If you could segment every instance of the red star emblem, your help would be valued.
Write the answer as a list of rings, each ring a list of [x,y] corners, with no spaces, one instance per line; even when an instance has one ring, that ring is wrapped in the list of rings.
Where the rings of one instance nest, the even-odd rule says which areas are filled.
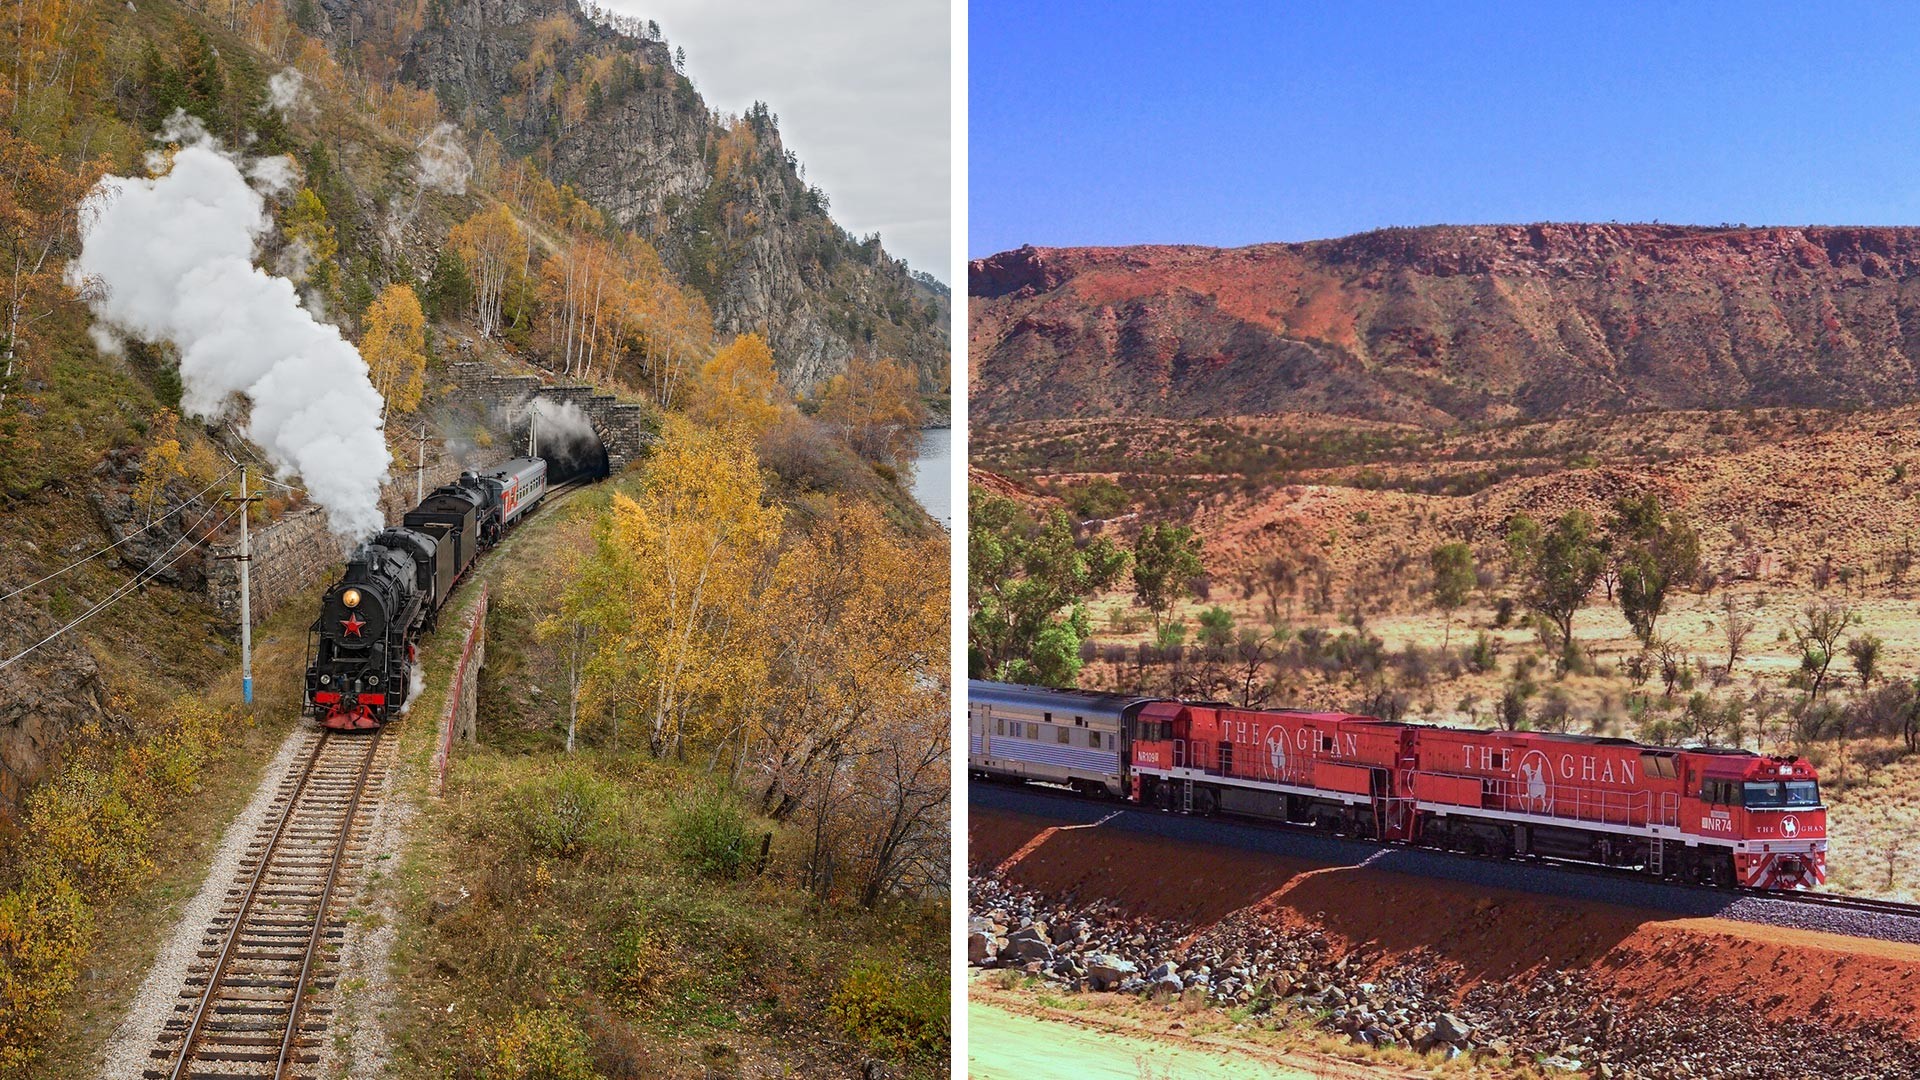
[[[350,613],[349,618],[342,621],[343,630],[347,636],[360,637],[365,622],[358,617],[357,613]]]

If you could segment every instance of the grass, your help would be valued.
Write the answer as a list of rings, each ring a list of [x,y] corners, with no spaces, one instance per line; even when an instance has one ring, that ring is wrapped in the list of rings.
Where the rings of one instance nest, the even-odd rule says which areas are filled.
[[[433,1076],[486,1065],[486,1039],[472,1040],[472,1032],[499,1032],[523,1009],[562,1009],[591,1037],[597,1066],[608,1075],[621,1075],[621,1047],[646,1046],[644,1068],[665,1075],[694,1071],[704,1048],[719,1041],[743,1056],[805,1071],[856,1050],[822,1007],[860,959],[887,960],[902,954],[944,955],[944,921],[938,908],[900,908],[874,913],[812,904],[779,854],[767,874],[718,879],[660,854],[672,848],[675,813],[710,782],[699,770],[592,751],[533,759],[480,745],[458,755],[444,802],[426,806],[400,873],[400,978],[418,1004],[397,1019],[403,1076]],[[550,842],[559,821],[573,816],[551,794],[590,789],[589,827],[564,846]]]
[[[442,799],[424,794],[444,698],[448,658],[459,646],[457,628],[479,590],[460,599],[423,655],[433,676],[401,734],[402,783],[419,808],[408,845],[386,882],[398,932],[393,969],[399,992],[389,1018],[396,1076],[497,1075],[532,1046],[601,1077],[835,1074],[870,1056],[904,1060],[911,1076],[945,1075],[947,926],[944,904],[900,905],[869,912],[810,900],[799,880],[805,840],[755,816],[700,766],[648,761],[597,731],[593,747],[565,755],[562,666],[553,648],[528,635],[557,595],[557,553],[609,497],[602,484],[527,522],[483,571],[492,589],[477,743],[457,746]],[[761,838],[774,837],[767,869],[756,873]]]

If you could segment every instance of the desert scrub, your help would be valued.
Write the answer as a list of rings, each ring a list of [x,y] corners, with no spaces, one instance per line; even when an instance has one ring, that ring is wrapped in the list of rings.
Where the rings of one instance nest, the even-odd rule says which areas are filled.
[[[911,969],[893,962],[865,961],[854,966],[834,994],[828,1008],[829,1015],[854,1039],[884,1057],[920,1062],[944,1061],[950,1045],[946,980],[941,969]]]
[[[229,722],[193,699],[182,699],[168,724],[143,742],[111,747],[92,732],[83,741],[84,748],[58,778],[42,785],[26,802],[20,835],[5,854],[13,869],[0,893],[0,1078],[29,1076],[39,1048],[61,1022],[61,1001],[73,989],[96,936],[94,910],[139,885],[153,871],[151,856],[157,823],[166,811],[197,789],[202,766]]]

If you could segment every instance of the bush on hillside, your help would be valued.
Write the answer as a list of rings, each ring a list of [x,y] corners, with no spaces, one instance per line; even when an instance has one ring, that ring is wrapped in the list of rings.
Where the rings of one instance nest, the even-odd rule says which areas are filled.
[[[868,961],[856,965],[833,995],[827,1012],[849,1035],[880,1056],[896,1060],[935,1061],[945,1059],[950,1045],[946,980],[938,970],[906,970],[892,963]]]
[[[483,1075],[486,1080],[599,1080],[600,1075],[593,1065],[588,1038],[576,1020],[564,1010],[550,1007],[536,1010],[523,1009],[516,1012],[509,1022],[494,1027],[487,1033],[486,1041],[490,1043],[490,1059]]]
[[[592,773],[583,764],[567,763],[546,774],[518,784],[510,793],[508,803],[511,820],[528,851],[536,856],[575,860],[617,855],[624,841],[618,825],[620,794],[616,786]]]
[[[745,871],[749,857],[748,821],[744,811],[730,795],[721,791],[692,797],[671,811],[667,825],[672,849],[687,867],[702,877],[730,880],[740,877]]]

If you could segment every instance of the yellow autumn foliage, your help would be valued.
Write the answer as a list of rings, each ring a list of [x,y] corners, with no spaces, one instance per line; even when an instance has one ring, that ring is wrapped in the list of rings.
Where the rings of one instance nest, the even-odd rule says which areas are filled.
[[[782,512],[764,502],[760,464],[738,432],[701,427],[682,417],[670,416],[638,497],[616,494],[596,533],[596,549],[564,597],[564,617],[590,624],[597,632],[598,649],[588,664],[582,697],[591,704],[628,703],[647,723],[649,747],[656,756],[680,756],[689,744],[709,745],[741,735],[765,676],[764,651],[752,640],[758,629],[756,607],[780,532]]]
[[[692,412],[695,418],[710,426],[736,432],[747,438],[756,437],[770,428],[790,400],[775,371],[773,356],[764,339],[755,333],[741,334],[713,355],[701,369],[698,391]]]
[[[15,865],[0,896],[0,1080],[32,1076],[39,1046],[59,1027],[61,1002],[72,991],[95,936],[95,910],[137,886],[153,871],[152,857],[161,816],[195,791],[208,754],[221,740],[226,723],[202,703],[185,698],[170,725],[144,741],[115,750],[80,755],[60,776],[41,785],[25,804],[21,832],[9,851]]]
[[[410,414],[417,408],[424,394],[426,364],[425,316],[414,290],[407,284],[388,285],[368,308],[364,319],[366,328],[359,348],[376,390],[383,396],[387,410]]]

